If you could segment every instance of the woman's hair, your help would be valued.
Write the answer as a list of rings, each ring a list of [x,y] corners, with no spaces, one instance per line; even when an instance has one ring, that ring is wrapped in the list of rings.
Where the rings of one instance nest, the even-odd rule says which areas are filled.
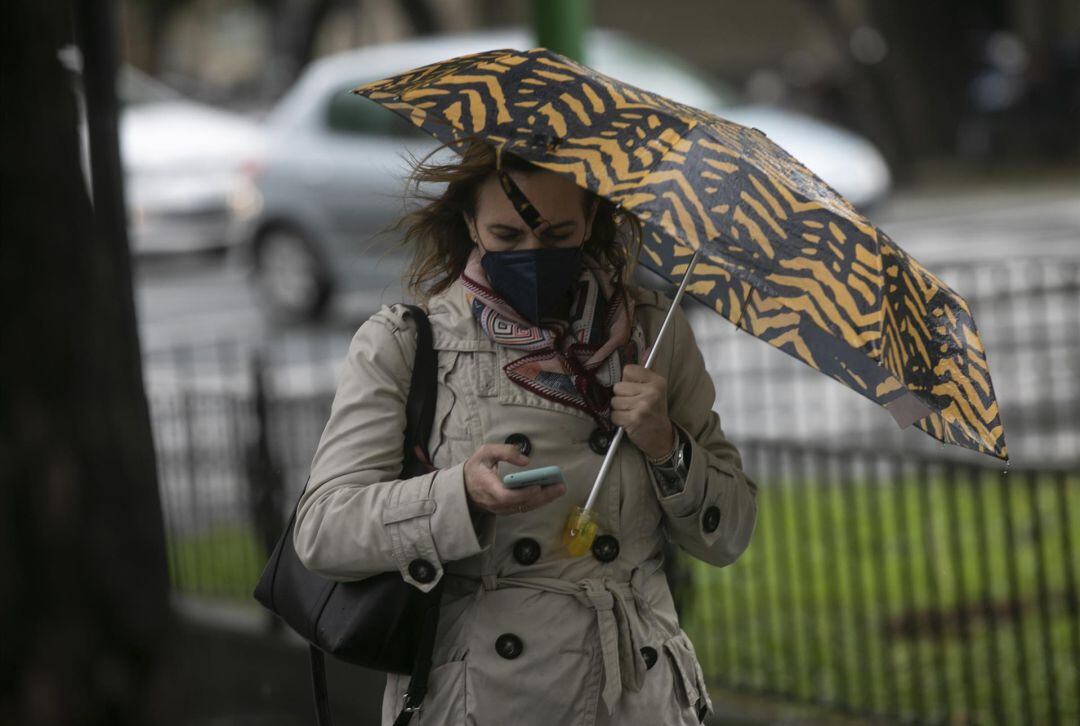
[[[404,282],[412,293],[422,300],[447,289],[463,270],[474,245],[464,221],[462,211],[475,218],[478,188],[495,169],[495,148],[483,141],[467,139],[460,160],[446,164],[429,163],[428,159],[450,144],[443,143],[419,161],[414,156],[409,163],[412,168],[406,188],[407,197],[410,185],[415,189],[413,197],[426,203],[400,217],[386,232],[406,226],[401,245],[413,248],[413,258],[406,271]],[[630,283],[641,245],[642,232],[641,223],[635,215],[621,210],[611,201],[583,188],[584,209],[587,215],[594,198],[598,204],[589,239],[584,242],[584,251],[615,270],[624,283]],[[543,170],[520,157],[507,153],[503,153],[502,168],[531,174]],[[441,195],[424,194],[418,190],[422,182],[448,183]]]

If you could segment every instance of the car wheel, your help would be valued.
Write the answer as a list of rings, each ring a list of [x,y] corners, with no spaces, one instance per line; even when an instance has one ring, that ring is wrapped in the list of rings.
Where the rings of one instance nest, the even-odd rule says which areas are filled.
[[[258,292],[274,318],[285,321],[301,321],[317,319],[325,310],[332,293],[330,278],[314,246],[308,238],[294,229],[280,227],[268,230],[259,238],[256,248],[255,269]]]

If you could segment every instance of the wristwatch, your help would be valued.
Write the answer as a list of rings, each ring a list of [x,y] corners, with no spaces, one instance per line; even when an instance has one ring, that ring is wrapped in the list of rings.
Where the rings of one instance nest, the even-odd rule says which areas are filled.
[[[647,459],[656,477],[659,487],[666,497],[683,491],[690,464],[690,443],[679,428],[675,426],[676,440],[674,448],[664,459],[658,460]]]

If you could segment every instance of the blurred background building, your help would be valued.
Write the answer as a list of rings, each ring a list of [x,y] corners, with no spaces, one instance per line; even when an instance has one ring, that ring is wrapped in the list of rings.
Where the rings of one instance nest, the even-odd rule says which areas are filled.
[[[884,149],[892,165],[960,154],[982,159],[1058,158],[1065,149],[1075,152],[1078,7],[1067,0],[961,0],[944,4],[925,1],[898,4],[863,0],[767,0],[751,4],[730,1],[657,3],[647,0],[589,2],[589,24],[616,29],[678,55],[756,101],[786,105],[858,130]],[[531,3],[490,0],[276,0],[127,0],[121,4],[124,33],[124,56],[134,65],[194,96],[235,108],[258,109],[281,94],[311,59],[354,47],[394,42],[413,37],[512,25],[528,25],[532,16]]]

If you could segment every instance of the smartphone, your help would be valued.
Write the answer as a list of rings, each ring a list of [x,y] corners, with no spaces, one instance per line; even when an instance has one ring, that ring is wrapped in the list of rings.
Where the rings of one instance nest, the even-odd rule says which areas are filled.
[[[548,466],[515,472],[503,477],[503,484],[508,488],[514,489],[537,485],[546,486],[565,482],[559,466]]]

